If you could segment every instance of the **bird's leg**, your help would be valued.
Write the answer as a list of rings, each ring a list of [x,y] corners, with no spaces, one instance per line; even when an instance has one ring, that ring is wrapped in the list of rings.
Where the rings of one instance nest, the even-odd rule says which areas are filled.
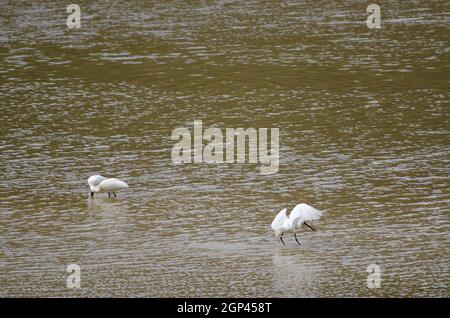
[[[294,233],[294,235],[295,239],[299,246],[301,245],[297,238],[296,233]]]
[[[308,227],[314,231],[316,231],[313,227],[309,225],[305,222],[302,224],[304,224]]]
[[[117,197],[114,191],[113,190],[114,197]]]
[[[283,244],[284,245],[285,245],[284,240],[283,242],[282,235],[285,233],[282,233],[280,237],[280,239]]]
[[[110,192],[108,192],[108,196],[110,199]]]

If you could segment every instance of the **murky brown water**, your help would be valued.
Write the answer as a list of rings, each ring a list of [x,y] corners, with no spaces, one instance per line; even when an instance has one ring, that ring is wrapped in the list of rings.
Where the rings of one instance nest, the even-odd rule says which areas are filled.
[[[327,296],[449,296],[449,162],[449,1],[391,2],[381,1],[382,30],[371,30],[366,27],[366,1],[335,3],[331,1],[136,1],[120,3],[77,1],[82,11],[82,29],[66,29],[66,4],[50,1],[1,1],[0,17],[0,96],[2,115],[0,131],[0,296],[267,296],[272,297]],[[193,119],[202,120],[205,127],[276,127],[280,129],[280,166],[277,175],[261,175],[256,164],[174,165],[171,160],[171,131],[178,127],[192,127]],[[289,235],[284,248],[274,236],[269,225],[278,211],[304,201],[327,212],[313,231],[305,230],[300,236],[302,248]],[[97,173],[126,180],[131,188],[110,199],[104,194],[91,200],[85,179]],[[66,289],[66,267],[73,262],[81,267],[81,290]],[[381,266],[382,282],[381,289],[367,289],[367,266],[372,263]]]

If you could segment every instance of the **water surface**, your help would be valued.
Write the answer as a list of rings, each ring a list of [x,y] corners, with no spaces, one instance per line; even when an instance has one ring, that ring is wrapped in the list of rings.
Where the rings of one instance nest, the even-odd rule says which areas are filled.
[[[449,6],[447,1],[381,2],[382,30],[367,29],[366,2],[292,1],[135,1],[115,3],[78,1],[82,12],[81,29],[67,30],[65,4],[51,1],[0,1],[0,98],[1,102],[0,151],[0,296],[85,296],[216,297],[221,296],[280,297],[381,296],[396,297],[449,296],[449,149]],[[204,127],[280,128],[280,165],[278,174],[260,175],[258,164],[172,164],[172,129],[192,126],[194,120],[202,120]],[[289,235],[283,247],[270,230],[271,219],[284,207],[290,209],[302,201],[327,212],[315,225],[317,233],[306,229],[299,236],[301,247]],[[131,187],[113,199],[104,194],[90,199],[86,179],[95,173],[124,179]],[[81,266],[81,290],[66,289],[66,267],[73,262]],[[366,268],[376,263],[382,270],[381,289],[368,289]]]

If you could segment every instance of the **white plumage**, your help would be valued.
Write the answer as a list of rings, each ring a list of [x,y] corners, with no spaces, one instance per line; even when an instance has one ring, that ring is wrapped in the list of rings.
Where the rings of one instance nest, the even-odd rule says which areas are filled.
[[[90,177],[89,177],[87,181],[92,191],[92,187],[97,186],[103,181],[108,179],[100,175],[94,175]]]
[[[88,178],[88,182],[91,192],[91,196],[94,196],[94,193],[104,192],[108,192],[108,196],[110,196],[110,192],[113,192],[114,196],[116,197],[115,191],[123,189],[129,188],[128,184],[125,182],[116,178],[106,178],[100,175],[95,175]]]
[[[284,233],[293,233],[296,241],[300,246],[300,244],[296,236],[296,234],[299,230],[302,224],[306,225],[314,231],[316,230],[305,222],[307,221],[319,220],[323,213],[323,212],[316,209],[304,203],[302,203],[295,206],[288,217],[286,214],[287,209],[284,209],[277,214],[272,223],[271,227],[275,233],[275,236],[280,238],[281,242],[284,244],[282,237]]]

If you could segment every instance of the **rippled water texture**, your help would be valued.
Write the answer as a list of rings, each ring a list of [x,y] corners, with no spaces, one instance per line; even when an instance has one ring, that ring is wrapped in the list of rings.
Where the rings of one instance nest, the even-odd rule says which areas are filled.
[[[0,292],[0,296],[239,296],[300,297],[449,296],[449,74],[449,1],[380,1],[383,28],[373,31],[366,26],[366,1],[154,1],[106,2],[77,1],[81,8],[81,29],[66,28],[66,5],[57,1],[0,1],[0,24]],[[204,127],[280,128],[280,165],[278,174],[260,175],[258,164],[172,164],[172,129],[192,126],[194,120],[202,120]],[[270,230],[271,219],[284,207],[290,209],[302,201],[327,212],[311,232],[306,228],[298,236],[303,246],[298,247],[291,235],[286,235],[283,247]],[[113,199],[102,193],[91,200],[85,179],[94,173],[124,179],[131,187]],[[81,290],[66,289],[66,267],[73,262],[81,266]],[[381,267],[381,289],[367,289],[367,268],[371,263]]]

